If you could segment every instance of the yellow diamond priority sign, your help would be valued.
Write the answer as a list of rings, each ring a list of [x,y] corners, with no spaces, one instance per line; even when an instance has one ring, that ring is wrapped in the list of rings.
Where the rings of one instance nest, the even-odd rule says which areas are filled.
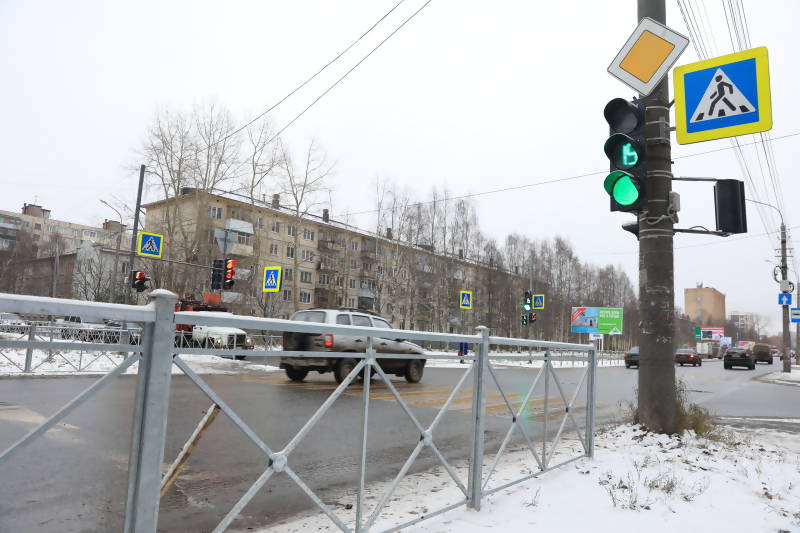
[[[644,17],[607,69],[610,74],[643,95],[649,95],[663,78],[688,45],[689,39],[652,19]]]

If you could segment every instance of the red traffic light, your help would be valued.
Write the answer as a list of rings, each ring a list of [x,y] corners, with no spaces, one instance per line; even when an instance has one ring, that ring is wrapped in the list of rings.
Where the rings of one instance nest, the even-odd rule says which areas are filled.
[[[228,270],[235,268],[237,264],[237,261],[232,259],[228,259],[226,262],[226,269],[230,269]]]
[[[141,271],[136,271],[134,275],[134,278],[137,280],[143,280],[146,276],[145,272]]]

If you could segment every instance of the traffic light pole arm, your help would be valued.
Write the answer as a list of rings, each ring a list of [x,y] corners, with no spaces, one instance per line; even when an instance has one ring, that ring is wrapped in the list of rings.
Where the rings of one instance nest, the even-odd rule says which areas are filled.
[[[685,229],[679,228],[673,228],[673,231],[677,233],[683,233],[704,234],[713,235],[717,236],[726,237],[730,236],[732,234],[726,232],[706,230]]]
[[[712,182],[716,182],[720,180],[719,178],[711,178],[691,177],[671,177],[672,181],[697,181]]]
[[[214,268],[212,266],[202,265],[185,262],[180,261],[154,257],[142,256],[145,259],[157,261],[165,262],[190,266],[211,270]]]

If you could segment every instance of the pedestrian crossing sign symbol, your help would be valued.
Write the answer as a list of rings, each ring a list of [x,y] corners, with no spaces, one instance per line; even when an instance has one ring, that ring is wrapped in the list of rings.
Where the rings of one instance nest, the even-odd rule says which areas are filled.
[[[262,286],[262,292],[279,292],[281,284],[282,266],[269,266],[264,268],[264,274]]]
[[[537,310],[541,310],[545,308],[545,295],[541,294],[536,294],[538,295],[533,295],[533,309]]]
[[[139,232],[137,240],[137,254],[143,256],[148,257],[161,258],[163,250],[163,235],[159,234],[144,232]]]
[[[460,309],[472,310],[473,306],[472,291],[461,290],[459,294],[459,305]]]
[[[771,99],[767,47],[760,47],[674,68],[674,77],[676,116],[676,135],[679,145],[765,131],[772,129]]]

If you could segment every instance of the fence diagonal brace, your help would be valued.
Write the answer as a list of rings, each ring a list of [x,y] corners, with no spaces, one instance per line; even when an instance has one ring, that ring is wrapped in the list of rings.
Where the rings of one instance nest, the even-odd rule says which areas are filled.
[[[332,512],[330,508],[326,505],[321,500],[302,480],[288,465],[284,467],[286,472],[289,476],[329,518],[338,526],[340,530],[346,533],[350,533],[350,529],[341,521],[337,515]]]
[[[401,468],[391,485],[378,505],[373,512],[364,528],[365,532],[369,530],[385,506],[396,490],[400,482],[405,476],[407,472],[420,453],[424,446],[423,442],[419,441],[409,457]]]
[[[222,533],[229,526],[242,510],[246,506],[272,475],[274,471],[272,467],[268,467],[251,486],[226,515],[220,523],[214,528],[213,533]]]
[[[572,407],[582,386],[586,372],[580,380],[570,401],[567,403],[563,389],[557,377],[555,372],[552,372],[553,380],[557,387],[562,400],[566,404],[565,415],[562,419],[555,437],[549,454],[547,458],[547,465],[553,457],[555,450],[560,441],[562,433],[568,418],[573,424],[580,442],[586,452],[586,445],[581,436],[576,422],[572,413]]]
[[[263,441],[212,389],[181,359],[180,355],[176,355],[173,359],[174,364],[180,368],[184,373],[188,377],[235,423],[256,446],[272,459],[274,452]]]

